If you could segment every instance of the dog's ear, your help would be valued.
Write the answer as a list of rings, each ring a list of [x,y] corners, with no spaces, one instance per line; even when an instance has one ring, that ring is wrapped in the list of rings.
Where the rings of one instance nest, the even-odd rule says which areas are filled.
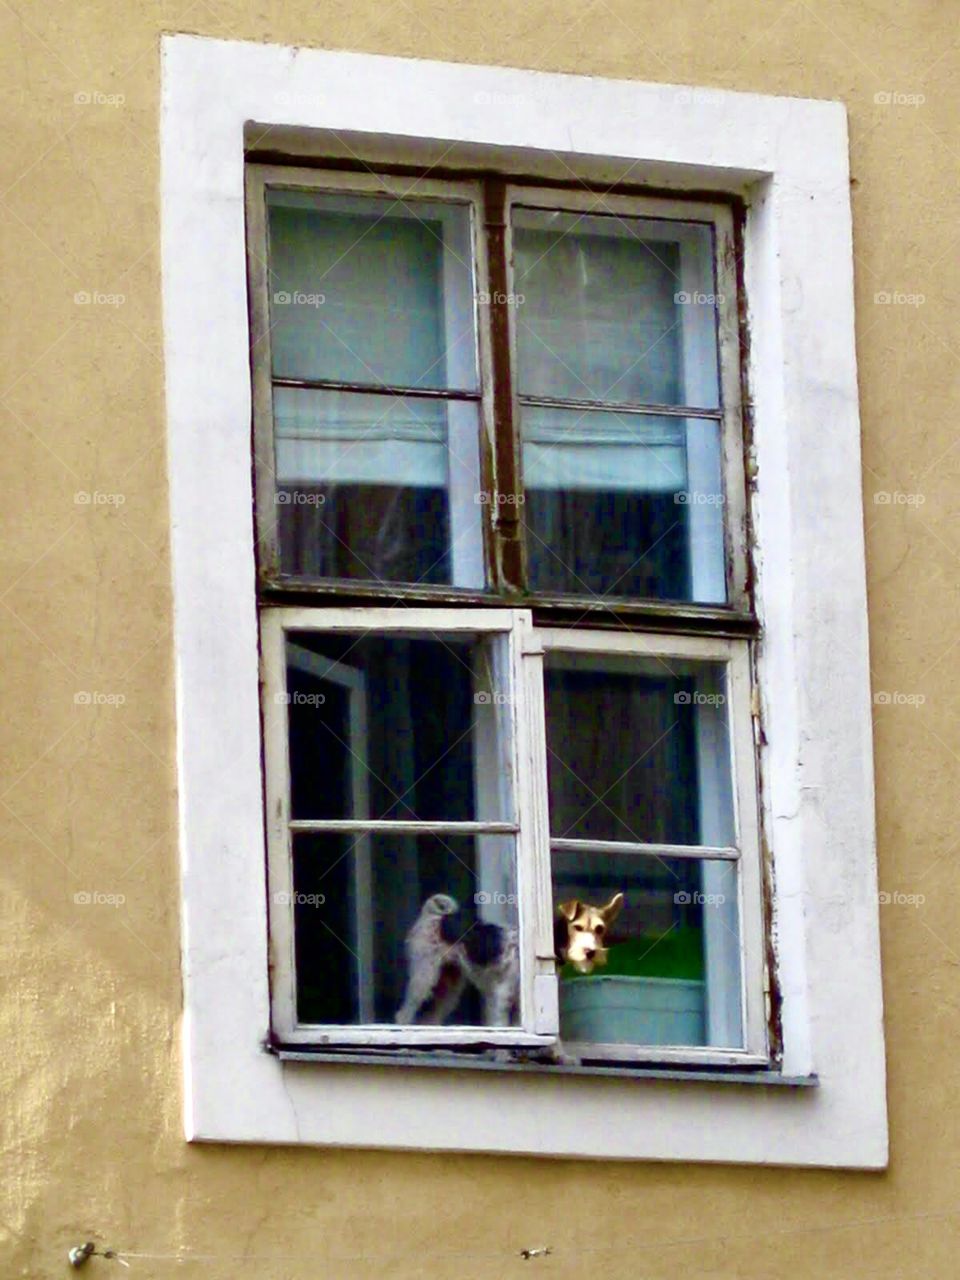
[[[606,924],[609,925],[619,914],[623,905],[624,900],[624,896],[622,892],[617,892],[607,904],[600,909],[602,915]]]
[[[558,912],[569,922],[573,921],[580,912],[581,908],[581,903],[577,900],[572,900],[558,905]]]

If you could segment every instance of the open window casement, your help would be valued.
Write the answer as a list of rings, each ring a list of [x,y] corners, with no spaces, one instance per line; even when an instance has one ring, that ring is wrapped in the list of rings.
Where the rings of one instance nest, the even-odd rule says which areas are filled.
[[[261,621],[274,1033],[280,1043],[330,1045],[550,1045],[557,1031],[548,862],[537,852],[544,848],[543,803],[530,781],[542,775],[542,702],[529,614],[523,611],[279,609],[264,610]],[[474,927],[491,926],[518,951],[519,971],[515,1007],[509,1022],[490,1024],[477,992],[464,991],[456,1009],[461,1019],[436,1026],[422,1000],[403,1013],[412,976],[406,939],[428,900],[440,893],[460,907],[445,946],[451,949]]]
[[[262,615],[274,1035],[280,1045],[550,1048],[558,1043],[584,1060],[628,1062],[657,1059],[750,1064],[764,1061],[762,910],[747,648],[743,643],[533,628],[528,610],[268,609]],[[519,963],[515,1008],[510,1019],[492,1021],[479,993],[465,987],[441,1026],[432,1018],[428,998],[411,996],[420,956],[408,939],[435,894],[457,904],[445,945],[452,951],[477,928],[516,942]],[[608,965],[585,978],[554,966],[553,901],[602,901],[623,892],[629,905],[609,936]]]
[[[624,893],[625,905],[609,935],[608,963],[585,979],[563,970],[560,983],[560,1031],[565,1047],[581,1059],[630,1062],[682,1060],[746,1065],[770,1060],[764,1005],[765,969],[761,872],[748,645],[740,641],[545,629],[538,633],[544,648],[546,749],[548,754],[550,857],[554,900],[608,901],[613,894]]]

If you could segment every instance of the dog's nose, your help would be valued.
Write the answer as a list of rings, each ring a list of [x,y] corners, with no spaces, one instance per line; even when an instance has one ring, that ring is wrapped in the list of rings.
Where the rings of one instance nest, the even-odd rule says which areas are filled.
[[[584,952],[585,957],[587,960],[591,960],[595,958],[596,953],[595,949],[591,948],[586,948]]]

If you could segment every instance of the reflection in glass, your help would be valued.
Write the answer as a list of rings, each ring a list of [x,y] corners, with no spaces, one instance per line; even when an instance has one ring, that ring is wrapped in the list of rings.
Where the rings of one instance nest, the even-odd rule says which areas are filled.
[[[301,819],[464,821],[512,821],[514,813],[511,744],[512,688],[505,637],[300,632],[289,635],[287,646],[287,686],[292,818]]]
[[[474,289],[469,208],[460,204],[271,188],[267,189],[271,340],[274,377],[439,389],[475,390],[478,386],[474,330]]]
[[[602,839],[628,842],[732,847],[736,843],[724,664],[694,662],[673,657],[649,658],[571,653],[553,650],[547,656],[545,683],[551,838]]]
[[[717,408],[719,403],[712,229],[705,224],[518,208],[513,215],[514,289],[524,300],[516,309],[520,393],[582,400]]]

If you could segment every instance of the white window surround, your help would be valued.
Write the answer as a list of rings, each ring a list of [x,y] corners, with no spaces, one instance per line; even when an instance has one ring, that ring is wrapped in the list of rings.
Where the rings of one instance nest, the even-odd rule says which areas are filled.
[[[522,71],[172,36],[163,38],[162,225],[169,475],[171,490],[183,913],[185,1128],[189,1139],[872,1168],[885,1167],[887,1148],[851,232],[845,113],[840,104]],[[758,543],[757,600],[764,631],[758,671],[767,744],[762,754],[764,816],[772,863],[786,1077],[818,1076],[818,1087],[805,1089],[674,1080],[569,1077],[559,1098],[555,1076],[286,1062],[264,1050],[269,1004],[250,442],[251,417],[244,217],[244,127],[250,123],[494,146],[519,157],[558,157],[575,172],[611,171],[683,189],[727,190],[747,196],[746,261]]]

